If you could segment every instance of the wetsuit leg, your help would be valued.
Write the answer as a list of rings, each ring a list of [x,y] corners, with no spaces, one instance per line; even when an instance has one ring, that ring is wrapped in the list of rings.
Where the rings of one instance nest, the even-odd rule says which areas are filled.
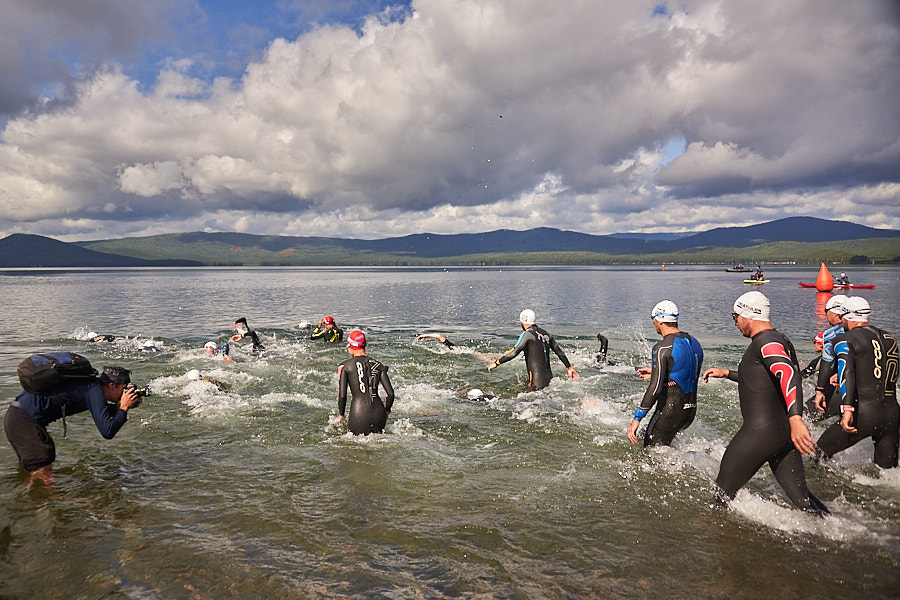
[[[644,439],[644,447],[657,444],[670,445],[678,432],[684,430],[693,422],[696,411],[696,407],[685,409],[682,402],[666,402],[662,407],[657,409],[652,416],[647,428]]]
[[[900,406],[894,401],[890,401],[882,410],[883,419],[873,435],[875,444],[874,463],[883,468],[893,468],[898,466],[898,450],[900,450]]]
[[[540,390],[548,386],[552,378],[552,374],[549,376],[541,369],[533,371],[529,370],[529,384],[532,390]]]
[[[751,432],[742,427],[728,445],[722,458],[716,482],[729,499],[733,499],[737,493],[769,459],[771,452],[771,441],[762,439],[756,431]]]
[[[769,461],[769,465],[778,482],[795,505],[803,510],[823,514],[829,514],[828,509],[809,490],[806,483],[805,473],[800,452],[793,445],[790,450]]]
[[[816,443],[825,458],[830,458],[837,453],[843,451],[869,436],[861,432],[854,434],[847,434],[841,427],[839,422],[832,424],[820,437]]]

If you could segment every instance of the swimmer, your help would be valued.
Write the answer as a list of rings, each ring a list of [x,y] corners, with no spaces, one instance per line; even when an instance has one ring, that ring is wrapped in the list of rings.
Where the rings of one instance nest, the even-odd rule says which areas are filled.
[[[217,380],[212,379],[207,377],[204,377],[200,371],[196,369],[192,369],[187,372],[187,376],[189,380],[194,381],[201,381],[211,383],[216,386],[219,391],[228,391],[228,387],[223,383]]]
[[[346,408],[348,387],[351,395],[350,413],[347,419],[348,429],[355,435],[365,435],[382,432],[384,428],[395,398],[394,391],[388,375],[388,367],[366,355],[366,338],[362,331],[354,330],[349,334],[346,346],[351,357],[340,364],[338,371],[339,384],[338,397],[339,421],[344,421]],[[383,402],[377,393],[380,385],[386,395]]]
[[[615,366],[615,362],[608,358],[607,354],[608,346],[608,339],[602,332],[597,334],[596,338],[598,343],[600,343],[601,347],[600,351],[596,356],[597,366],[601,367],[605,365]]]
[[[458,347],[457,345],[450,341],[447,337],[440,333],[427,333],[418,335],[416,339],[417,342],[423,341],[427,339],[436,339],[450,350],[454,349]],[[487,362],[493,362],[500,356],[497,354],[488,354],[477,352],[472,352],[472,356],[480,360]]]
[[[252,352],[257,353],[265,349],[259,340],[257,333],[249,328],[246,318],[243,317],[238,319],[233,323],[233,328],[238,332],[230,338],[234,342],[241,340],[246,337],[250,337],[252,344]]]
[[[728,499],[734,499],[737,493],[764,464],[768,463],[776,479],[793,503],[802,510],[824,515],[830,511],[808,490],[801,454],[814,455],[816,447],[802,418],[802,387],[795,351],[789,339],[773,327],[769,320],[770,302],[764,294],[754,291],[743,294],[735,301],[732,316],[742,335],[751,339],[737,370],[710,368],[703,373],[704,382],[711,377],[726,378],[737,382],[743,425],[728,445],[722,458],[716,482]]]
[[[835,348],[838,367],[838,391],[840,398],[841,420],[829,427],[819,438],[818,445],[826,459],[871,436],[875,445],[873,462],[884,469],[898,467],[898,446],[900,442],[900,406],[897,401],[896,387],[900,357],[896,340],[890,333],[869,324],[870,305],[863,297],[850,297],[842,303],[845,310],[843,321],[846,332],[836,339]]]
[[[227,362],[234,362],[233,358],[230,355],[230,347],[228,343],[224,341],[221,345],[217,345],[214,341],[208,341],[204,346],[204,351],[207,356],[217,356],[221,355],[222,359]]]
[[[326,343],[336,343],[342,341],[344,336],[343,330],[337,326],[332,316],[327,316],[319,321],[318,325],[313,331],[310,337],[313,340],[321,339]]]
[[[679,310],[673,302],[665,300],[658,303],[651,311],[651,318],[656,330],[664,338],[652,348],[652,367],[638,368],[638,374],[645,379],[649,379],[650,383],[641,402],[634,412],[633,419],[627,430],[627,437],[632,444],[637,443],[637,431],[641,420],[655,405],[655,409],[644,436],[644,447],[658,444],[670,445],[677,433],[687,428],[694,421],[697,405],[697,389],[702,367],[703,351],[699,342],[693,337],[678,328]]]
[[[804,380],[818,371],[822,356],[824,345],[824,340],[823,333],[817,333],[813,340],[817,355],[801,372],[801,376]]]
[[[539,390],[549,385],[552,378],[552,374],[549,356],[550,349],[554,352],[566,368],[569,378],[575,380],[580,378],[564,352],[553,337],[546,331],[536,325],[536,317],[534,311],[525,308],[519,315],[520,326],[523,330],[514,346],[488,367],[489,372],[502,364],[511,360],[524,351],[526,364],[529,376],[528,386],[533,390]]]
[[[840,399],[839,394],[835,394],[835,387],[831,382],[832,376],[836,375],[836,366],[834,348],[835,340],[844,333],[843,316],[846,312],[843,307],[843,302],[849,298],[845,295],[838,294],[831,297],[827,302],[825,308],[825,316],[831,327],[823,333],[823,346],[816,387],[814,402],[817,411],[826,417],[831,417],[839,414]]]

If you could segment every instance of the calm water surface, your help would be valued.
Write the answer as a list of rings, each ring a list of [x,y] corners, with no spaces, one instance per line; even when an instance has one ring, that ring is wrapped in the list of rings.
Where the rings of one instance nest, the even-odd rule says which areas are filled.
[[[647,315],[659,299],[673,299],[681,309],[681,328],[697,336],[706,349],[706,366],[735,367],[747,345],[730,318],[732,301],[751,286],[721,268],[550,268],[444,269],[323,268],[11,271],[0,272],[0,299],[6,334],[0,352],[0,410],[19,392],[14,366],[25,356],[40,350],[63,349],[85,353],[95,365],[123,364],[154,391],[113,441],[104,441],[85,414],[68,419],[68,439],[57,422],[49,428],[57,443],[56,487],[28,489],[5,438],[0,448],[0,598],[635,598],[898,597],[900,577],[900,472],[874,467],[868,440],[821,466],[806,460],[810,488],[831,507],[834,516],[818,520],[792,508],[766,468],[726,507],[717,503],[713,482],[725,447],[740,425],[736,383],[718,381],[702,386],[697,421],[669,447],[647,451],[628,443],[624,432],[646,385],[633,375],[657,339]],[[384,434],[354,439],[336,424],[336,365],[347,356],[345,348],[310,342],[296,325],[330,314],[347,330],[361,327],[369,337],[369,354],[388,364],[398,397]],[[517,313],[528,306],[561,343],[583,378],[571,383],[554,356],[555,381],[545,391],[523,394],[524,364],[520,358],[489,374],[483,357],[509,349],[518,335]],[[825,327],[821,307],[828,298],[796,284],[815,279],[817,269],[769,268],[763,291],[773,300],[772,322],[793,339],[803,364],[813,358],[812,336]],[[850,271],[855,281],[878,286],[861,292],[873,306],[873,324],[900,333],[900,268]],[[202,343],[227,339],[233,319],[245,315],[268,349],[259,359],[234,343],[234,365],[203,356]],[[595,368],[596,332],[607,334],[614,366]],[[415,335],[440,330],[461,347],[451,351],[432,340],[416,343]],[[475,386],[498,396],[490,402],[469,402],[458,395]],[[184,375],[193,367],[227,385],[227,392]],[[90,331],[124,336],[115,343],[97,345],[85,341]],[[808,421],[815,438],[831,422]],[[148,339],[163,352],[140,351]]]

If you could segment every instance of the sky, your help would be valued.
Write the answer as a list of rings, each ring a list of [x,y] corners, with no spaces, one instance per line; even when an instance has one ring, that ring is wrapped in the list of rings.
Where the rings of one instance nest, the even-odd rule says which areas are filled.
[[[676,233],[749,225],[797,215],[839,220],[900,230],[900,3],[895,0],[571,0],[563,3],[529,0],[256,0],[0,0],[0,237],[25,232],[74,241],[198,231],[374,239],[426,232],[447,234],[548,227],[600,235],[623,232]]]

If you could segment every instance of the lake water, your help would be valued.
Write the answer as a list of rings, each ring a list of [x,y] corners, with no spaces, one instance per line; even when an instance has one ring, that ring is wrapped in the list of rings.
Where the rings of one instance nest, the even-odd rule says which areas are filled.
[[[86,414],[68,418],[68,439],[57,422],[49,428],[57,443],[56,486],[27,488],[7,440],[0,445],[0,598],[35,598],[395,598],[897,598],[900,580],[900,469],[883,471],[872,465],[870,440],[821,465],[805,459],[810,488],[833,510],[829,518],[817,519],[793,508],[765,467],[727,507],[717,503],[714,482],[724,448],[741,424],[736,384],[723,380],[701,385],[697,421],[668,448],[645,449],[628,443],[624,432],[647,384],[633,374],[657,340],[648,312],[662,298],[681,307],[681,328],[697,336],[706,352],[705,366],[735,367],[748,343],[729,317],[734,299],[751,287],[721,267],[543,268],[272,268],[10,271],[0,272],[0,300],[6,333],[0,351],[0,410],[19,392],[15,364],[36,351],[62,349],[85,353],[95,366],[123,364],[154,391],[113,440],[104,441]],[[389,365],[397,397],[385,434],[354,438],[336,425],[336,368],[347,350],[309,341],[296,325],[329,314],[346,330],[361,328],[369,335],[369,354]],[[796,283],[815,280],[817,269],[767,268],[771,282],[759,288],[773,301],[772,322],[793,340],[803,365],[813,358],[812,336],[824,328],[823,296]],[[583,378],[569,382],[555,356],[553,384],[538,393],[523,393],[525,367],[521,357],[489,374],[480,353],[497,354],[511,347],[519,332],[516,316],[527,306],[559,341]],[[853,280],[878,286],[861,292],[873,305],[872,323],[900,334],[900,269],[852,270]],[[202,344],[230,336],[232,320],[245,315],[268,349],[260,359],[233,343],[234,365],[203,356]],[[594,368],[597,332],[608,336],[614,366]],[[425,331],[441,331],[461,347],[455,350],[414,337]],[[475,386],[495,394],[490,402],[470,402],[457,395]],[[228,386],[228,392],[185,376],[193,367]],[[84,342],[90,331],[127,337],[111,345]],[[830,423],[808,421],[815,438]],[[141,352],[150,339],[164,352]]]

